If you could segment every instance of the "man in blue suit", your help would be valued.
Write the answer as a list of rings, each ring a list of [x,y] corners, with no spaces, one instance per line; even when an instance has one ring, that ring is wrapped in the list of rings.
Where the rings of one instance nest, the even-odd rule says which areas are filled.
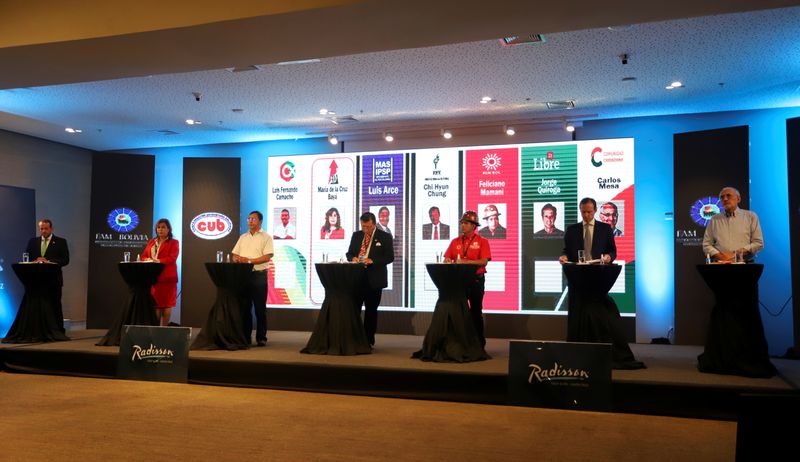
[[[582,222],[571,225],[566,229],[564,240],[565,246],[559,259],[561,263],[578,262],[578,250],[588,251],[586,259],[602,260],[602,263],[612,263],[616,257],[616,247],[612,228],[608,224],[595,220],[595,216],[597,209],[596,200],[586,197],[580,201],[579,206],[582,218]]]
[[[388,286],[387,265],[394,261],[394,253],[392,235],[377,228],[375,215],[369,211],[360,216],[361,231],[353,233],[347,254],[347,259],[355,263],[362,263],[366,266],[365,277],[361,293],[355,296],[359,312],[363,303],[365,309],[364,322],[365,332],[370,345],[374,347],[377,324],[377,309],[380,303],[383,289]]]
[[[66,240],[53,234],[53,225],[50,219],[44,218],[39,221],[38,225],[41,236],[30,239],[25,252],[29,254],[31,262],[44,263],[49,263],[58,265],[59,269],[53,290],[53,297],[55,302],[56,314],[61,321],[61,329],[64,333],[63,322],[63,311],[61,301],[62,296],[63,278],[60,268],[69,264],[69,252]]]

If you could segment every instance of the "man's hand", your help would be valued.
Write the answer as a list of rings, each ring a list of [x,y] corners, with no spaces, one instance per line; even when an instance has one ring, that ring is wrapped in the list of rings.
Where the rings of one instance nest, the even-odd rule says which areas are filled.
[[[562,265],[565,264],[569,262],[568,258],[566,255],[562,255],[559,257],[559,261]]]
[[[723,252],[721,251],[715,255],[714,256],[715,259],[720,262],[727,263],[732,263],[734,259],[734,253],[732,252]]]

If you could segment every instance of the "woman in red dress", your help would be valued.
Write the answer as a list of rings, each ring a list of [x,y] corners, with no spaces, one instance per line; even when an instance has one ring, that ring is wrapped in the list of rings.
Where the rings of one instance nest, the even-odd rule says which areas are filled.
[[[178,275],[176,262],[179,254],[179,242],[173,238],[171,225],[168,219],[162,218],[156,222],[156,237],[149,241],[142,254],[142,261],[152,261],[164,264],[164,267],[156,283],[152,286],[151,291],[155,301],[156,314],[160,321],[161,326],[169,325],[172,309],[176,304]]]

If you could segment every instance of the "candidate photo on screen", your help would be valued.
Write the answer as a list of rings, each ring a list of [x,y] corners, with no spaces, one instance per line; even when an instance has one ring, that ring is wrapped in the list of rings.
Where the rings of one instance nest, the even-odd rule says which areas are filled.
[[[533,202],[534,234],[534,238],[563,238],[564,234],[564,213],[563,215],[564,206],[563,202],[558,201],[556,202]]]
[[[506,229],[502,224],[502,219],[500,218],[505,216],[506,208],[506,203],[492,203],[488,204],[479,204],[478,209],[484,226],[479,229],[479,234],[485,238],[490,239],[506,239]]]
[[[273,231],[273,239],[297,239],[296,222],[296,207],[281,207],[273,209],[273,220],[274,224]]]
[[[393,237],[395,236],[394,223],[395,209],[395,205],[385,205],[383,206],[371,206],[369,211],[376,215],[378,221],[376,224],[377,228],[388,233]]]
[[[439,206],[433,205],[428,210],[428,214],[429,222],[422,225],[422,240],[450,240],[450,229],[449,225],[442,222],[442,211]]]
[[[597,214],[596,218],[601,221],[611,226],[613,235],[615,237],[624,236],[624,200],[615,200],[602,203],[598,208]]]
[[[332,207],[326,210],[323,225],[320,232],[320,239],[344,239],[345,235],[345,231],[342,227],[342,218],[339,211],[336,207]]]

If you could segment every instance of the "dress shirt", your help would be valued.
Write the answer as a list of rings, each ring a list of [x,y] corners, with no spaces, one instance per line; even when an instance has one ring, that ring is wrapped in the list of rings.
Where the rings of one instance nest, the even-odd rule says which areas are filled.
[[[584,231],[586,226],[588,223],[589,229],[589,237],[590,241],[592,241],[594,236],[593,237],[595,226],[595,219],[593,219],[589,222],[582,222],[582,234]],[[583,238],[583,234],[582,235],[582,240]]]
[[[703,253],[713,256],[721,252],[731,252],[743,248],[753,255],[764,248],[763,236],[758,217],[754,212],[742,209],[737,207],[729,217],[724,211],[712,217],[705,230],[703,241]]]
[[[249,231],[241,235],[234,248],[232,253],[248,259],[255,259],[269,254],[273,254],[273,241],[272,237],[260,228],[256,233],[252,234]],[[254,265],[253,271],[261,271],[266,270],[268,266],[268,262]]]
[[[40,248],[41,252],[41,256],[44,257],[46,250],[50,243],[51,237],[52,239],[52,234],[47,238],[41,237],[41,244]]]
[[[290,238],[295,239],[297,238],[295,225],[289,223],[284,227],[282,223],[278,223],[275,228],[275,233],[273,237],[277,239],[283,239]]]

